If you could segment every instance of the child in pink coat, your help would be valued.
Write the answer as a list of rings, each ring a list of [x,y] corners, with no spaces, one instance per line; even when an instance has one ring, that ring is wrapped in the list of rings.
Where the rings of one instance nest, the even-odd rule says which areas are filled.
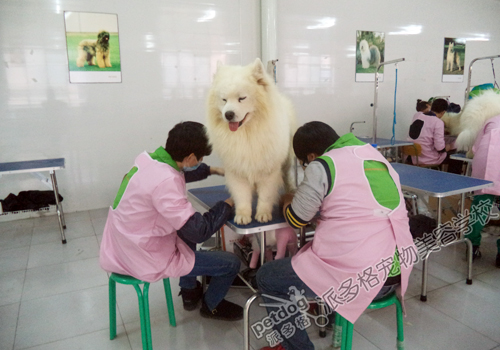
[[[448,102],[443,99],[437,99],[432,102],[430,111],[425,113],[419,112],[414,115],[409,129],[408,140],[420,144],[422,151],[418,158],[418,164],[429,165],[433,165],[448,164],[448,172],[460,174],[462,169],[462,162],[450,159],[448,156],[456,152],[452,151],[448,152],[445,142],[444,122],[440,119],[448,109]],[[412,155],[412,163],[417,165],[417,157]]]
[[[471,240],[473,247],[473,259],[481,257],[479,249],[481,241],[481,232],[485,224],[488,220],[490,211],[493,205],[500,194],[500,115],[487,121],[478,135],[472,149],[474,156],[472,166],[472,177],[493,181],[493,187],[489,187],[475,192],[473,202],[471,206],[469,222],[469,228],[470,234],[466,236]],[[497,246],[496,266],[500,268],[500,239],[497,239]]]
[[[195,251],[196,243],[202,243],[214,234],[227,220],[232,214],[233,200],[229,199],[219,202],[203,215],[195,211],[187,198],[186,185],[184,171],[199,165],[203,157],[212,153],[203,125],[195,122],[184,122],[176,125],[169,133],[165,148],[160,146],[154,153],[143,152],[135,160],[135,165],[124,178],[112,207],[110,207],[100,250],[100,265],[105,271],[132,276],[143,281],[152,282],[169,277],[180,277],[180,286],[185,310],[194,310],[202,298],[201,316],[211,318],[226,320],[237,320],[242,318],[243,310],[240,306],[223,299],[240,269],[240,261],[234,254],[226,252],[215,252]],[[212,276],[211,283],[203,296],[201,286],[196,283],[196,277],[202,275]]]
[[[273,349],[300,350],[315,349],[305,330],[307,323],[300,312],[292,312],[298,308],[302,309],[304,298],[319,296],[333,309],[353,324],[372,301],[392,293],[399,285],[403,296],[406,290],[412,266],[418,257],[409,228],[407,214],[397,174],[381,154],[370,145],[362,142],[350,133],[339,137],[329,125],[321,122],[309,122],[298,129],[293,140],[294,153],[305,168],[304,179],[294,195],[290,194],[284,196],[284,214],[289,225],[295,228],[304,227],[319,211],[320,215],[313,240],[300,249],[297,255],[264,264],[257,273],[257,283],[268,308],[269,319],[253,327],[257,330],[273,325],[274,335],[268,338]]]

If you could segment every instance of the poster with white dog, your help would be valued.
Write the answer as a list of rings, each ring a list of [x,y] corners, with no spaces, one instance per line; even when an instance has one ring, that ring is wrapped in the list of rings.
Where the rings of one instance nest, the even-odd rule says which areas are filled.
[[[464,67],[465,51],[466,43],[464,39],[450,38],[444,38],[444,57],[442,67],[442,82],[463,82],[464,72]]]
[[[385,53],[385,35],[383,32],[363,31],[358,30],[356,33],[356,59],[355,82],[375,82],[375,73],[379,64],[384,61]],[[384,67],[382,66],[379,70],[379,81],[383,81],[383,77]]]
[[[118,26],[118,19],[116,14],[95,13],[64,11],[69,73],[70,83],[121,83],[121,65],[119,45]]]

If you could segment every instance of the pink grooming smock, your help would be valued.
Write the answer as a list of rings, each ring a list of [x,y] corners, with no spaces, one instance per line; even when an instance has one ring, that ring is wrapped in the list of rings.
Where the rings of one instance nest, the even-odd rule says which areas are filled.
[[[500,195],[500,115],[487,121],[478,135],[474,144],[473,149],[474,156],[472,164],[472,177],[493,181],[494,183],[493,187],[489,187],[481,190],[475,191],[475,194],[490,194],[498,196]]]
[[[193,251],[177,236],[177,232],[195,212],[187,197],[184,175],[172,166],[163,162],[152,159],[148,153],[144,152],[135,159],[135,166],[138,170],[131,178],[116,209],[110,208],[104,231],[100,252],[100,264],[103,269],[109,272],[130,275],[143,281],[152,282],[169,277],[179,277],[187,274],[193,269],[195,257]],[[164,149],[155,152],[163,151],[171,159]]]
[[[409,227],[407,213],[400,187],[399,176],[381,154],[370,145],[348,146],[328,151],[323,155],[332,158],[335,170],[335,178],[331,192],[326,196],[321,205],[320,216],[313,241],[304,246],[292,260],[292,267],[302,281],[334,309],[353,324],[371,302],[383,286],[388,273],[381,270],[382,263],[390,267],[397,245],[401,269],[401,291],[404,296],[413,263],[417,257]],[[364,160],[375,160],[386,165],[399,193],[399,204],[393,211],[380,205],[374,197],[364,170]],[[356,292],[352,297],[336,298],[342,290]],[[406,259],[408,249],[413,249],[415,255],[407,264]],[[371,283],[361,283],[368,275],[372,275]]]
[[[408,140],[420,144],[422,148],[422,154],[418,158],[418,164],[434,164],[438,165],[442,163],[447,156],[447,152],[437,152],[444,149],[445,149],[444,126],[444,122],[434,115],[427,115],[418,111],[413,117]],[[412,156],[412,160],[413,164],[417,164],[417,160],[415,156]],[[415,134],[412,134],[412,129],[414,129]]]

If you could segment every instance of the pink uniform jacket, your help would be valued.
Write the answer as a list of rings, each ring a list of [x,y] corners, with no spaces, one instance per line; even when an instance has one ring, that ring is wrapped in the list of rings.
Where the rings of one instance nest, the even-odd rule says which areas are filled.
[[[309,243],[292,258],[292,267],[297,274],[317,295],[321,296],[329,305],[352,323],[360,316],[380,290],[387,277],[397,245],[399,251],[401,266],[401,290],[403,296],[407,288],[409,275],[417,256],[409,228],[407,212],[401,190],[398,175],[380,153],[370,145],[348,146],[330,151],[324,154],[332,158],[335,168],[335,177],[332,191],[325,198],[320,209],[320,216],[313,241]],[[364,160],[375,160],[386,164],[390,174],[397,186],[400,196],[399,206],[394,211],[382,206],[374,198],[364,171]],[[407,262],[408,250],[414,249],[413,256]]]
[[[474,156],[472,166],[472,172],[471,176],[474,177],[495,182],[494,183],[493,187],[486,188],[475,192],[475,194],[490,194],[498,196],[500,195],[500,115],[487,121],[478,135],[474,144],[473,149]]]
[[[131,179],[116,209],[110,208],[104,231],[100,252],[100,265],[105,271],[129,275],[144,281],[152,282],[169,277],[178,277],[188,274],[194,266],[194,252],[177,236],[177,232],[195,212],[186,195],[186,187],[183,174],[169,165],[152,159],[148,153],[144,152],[135,159],[135,165],[138,169]]]
[[[418,120],[422,121],[423,125],[417,138],[408,137],[408,140],[420,144],[422,148],[422,153],[418,158],[418,164],[441,164],[446,157],[447,153],[445,152],[439,153],[438,151],[445,149],[444,126],[444,122],[436,116],[429,116],[419,112],[413,116],[412,125]],[[417,160],[415,156],[412,156],[412,160],[413,164],[417,164]]]

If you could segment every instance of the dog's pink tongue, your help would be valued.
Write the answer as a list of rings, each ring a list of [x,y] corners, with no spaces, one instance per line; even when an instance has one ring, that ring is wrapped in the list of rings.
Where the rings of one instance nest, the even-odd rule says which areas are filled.
[[[234,132],[235,130],[236,132],[239,126],[239,122],[229,122],[229,126],[230,130]]]

